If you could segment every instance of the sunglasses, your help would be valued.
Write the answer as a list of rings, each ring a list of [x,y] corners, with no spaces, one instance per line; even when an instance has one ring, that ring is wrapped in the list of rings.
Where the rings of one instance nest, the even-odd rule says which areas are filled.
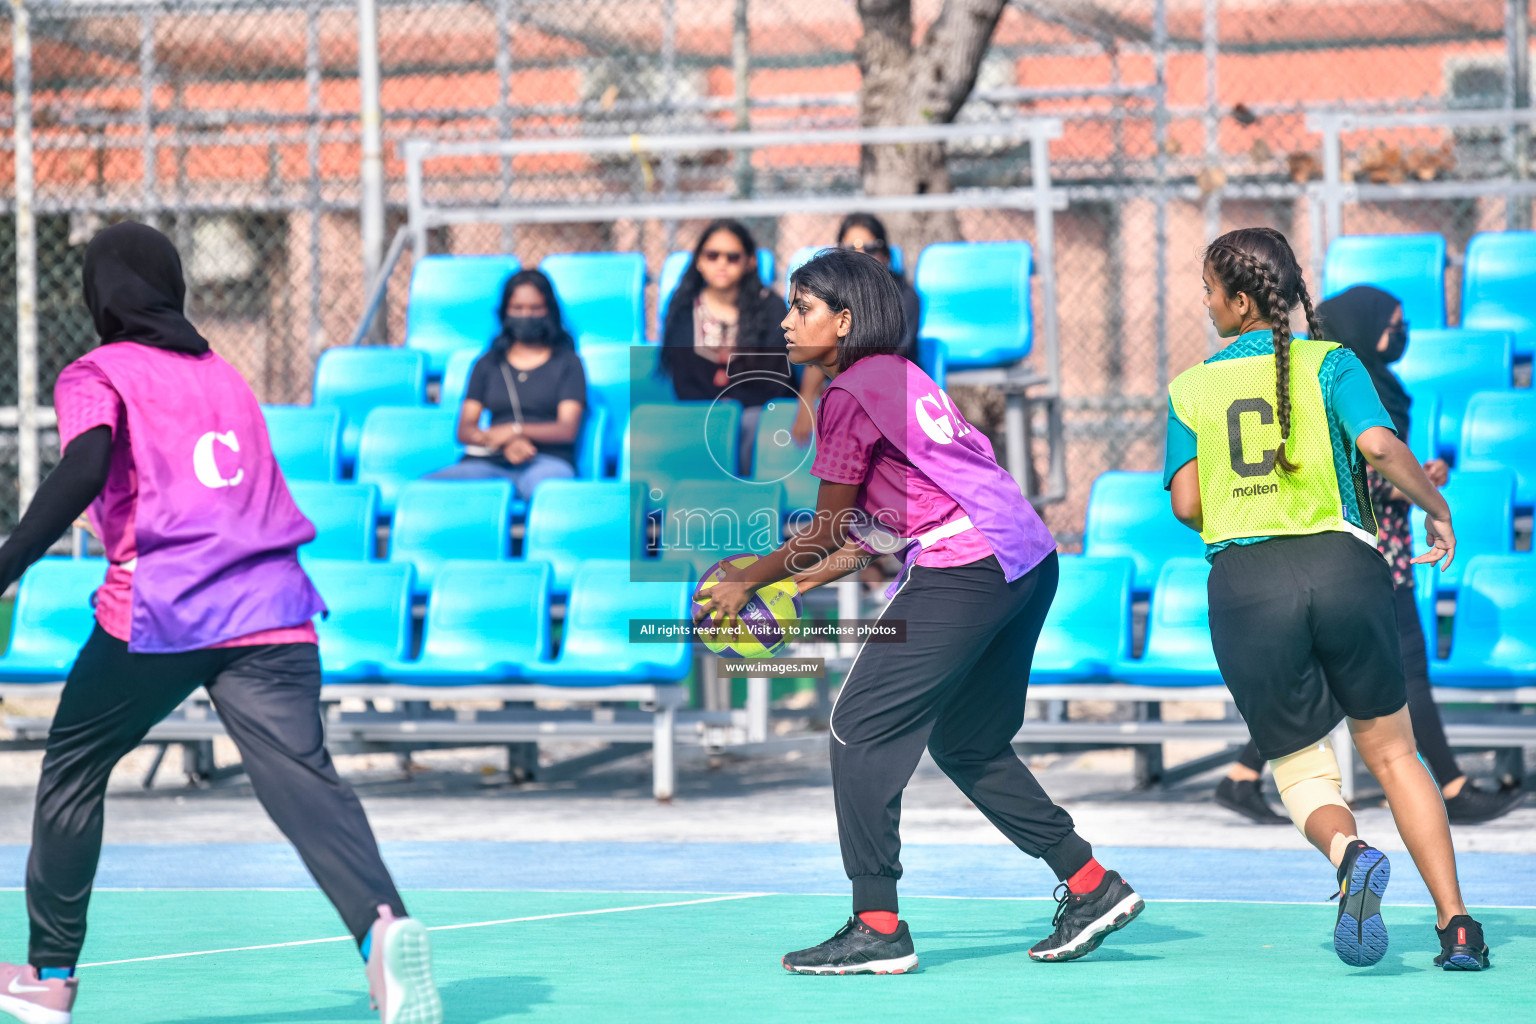
[[[843,245],[842,248],[863,252],[867,254],[878,254],[886,252],[889,249],[887,243],[877,240],[873,240],[865,243],[852,245]]]
[[[744,253],[737,251],[732,252],[710,249],[706,249],[700,252],[700,261],[705,262],[714,262],[722,260],[732,265],[740,264],[744,258]]]

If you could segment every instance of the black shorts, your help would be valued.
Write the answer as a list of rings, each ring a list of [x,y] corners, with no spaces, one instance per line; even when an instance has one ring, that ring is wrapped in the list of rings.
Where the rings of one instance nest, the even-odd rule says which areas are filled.
[[[1345,716],[1362,721],[1394,713],[1406,704],[1406,690],[1391,574],[1385,559],[1372,547],[1351,534],[1332,531],[1317,534],[1277,538],[1250,545],[1232,545],[1215,555],[1209,579],[1210,625],[1215,656],[1221,673],[1263,757],[1270,760],[1294,753],[1323,739]]]

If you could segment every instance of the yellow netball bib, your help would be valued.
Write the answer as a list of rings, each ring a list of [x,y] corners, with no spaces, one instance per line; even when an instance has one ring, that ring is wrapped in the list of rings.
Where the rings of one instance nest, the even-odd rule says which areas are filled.
[[[1188,369],[1172,382],[1169,393],[1175,413],[1196,435],[1203,520],[1202,537],[1208,545],[1241,538],[1311,534],[1331,530],[1354,533],[1374,544],[1376,527],[1365,485],[1363,463],[1350,451],[1336,454],[1318,374],[1324,359],[1336,343],[1298,339],[1291,342],[1291,435],[1285,451],[1298,470],[1289,473],[1279,470],[1276,457],[1281,441],[1275,402],[1275,361],[1272,353],[1213,360]],[[1346,520],[1339,480],[1353,478],[1364,531]],[[1339,473],[1335,458],[1347,459],[1346,473]]]

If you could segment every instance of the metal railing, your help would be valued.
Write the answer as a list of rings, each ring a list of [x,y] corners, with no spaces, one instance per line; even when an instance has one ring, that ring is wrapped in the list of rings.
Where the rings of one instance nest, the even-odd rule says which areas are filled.
[[[1343,177],[1343,134],[1350,132],[1383,129],[1439,128],[1508,128],[1513,139],[1518,139],[1520,128],[1536,125],[1536,110],[1508,108],[1482,111],[1433,111],[1400,113],[1314,112],[1307,114],[1307,130],[1323,135],[1322,182],[1307,186],[1310,201],[1312,250],[1311,263],[1320,276],[1329,242],[1343,234],[1343,208],[1346,203],[1488,198],[1536,197],[1536,182],[1518,177],[1519,161],[1511,162],[1516,174],[1487,179],[1382,183],[1346,182]]]
[[[1054,214],[1066,208],[1069,197],[1051,184],[1049,144],[1064,132],[1060,118],[1031,118],[999,123],[859,128],[806,131],[761,131],[470,141],[408,140],[402,147],[406,168],[408,224],[417,260],[428,254],[428,233],[434,227],[475,223],[514,225],[611,221],[624,219],[669,221],[722,217],[766,217],[797,213],[842,213],[854,207],[876,213],[1001,208],[1033,211],[1036,232],[1034,247],[1040,282],[1040,326],[1044,371],[1032,371],[1025,360],[1012,367],[950,374],[956,382],[994,384],[1008,395],[1004,424],[1005,464],[1032,502],[1043,504],[1064,499],[1067,487],[1062,421]],[[628,154],[644,160],[651,154],[728,150],[740,152],[785,146],[884,145],[962,142],[982,137],[1020,139],[1029,141],[1030,186],[1015,188],[972,188],[943,193],[820,195],[793,194],[740,198],[718,195],[643,201],[517,204],[432,203],[428,201],[424,165],[432,159],[494,156],[509,160],[520,156]],[[1045,490],[1035,490],[1029,470],[1030,410],[1038,406],[1045,414],[1049,456]],[[392,262],[387,259],[379,280],[385,280]]]

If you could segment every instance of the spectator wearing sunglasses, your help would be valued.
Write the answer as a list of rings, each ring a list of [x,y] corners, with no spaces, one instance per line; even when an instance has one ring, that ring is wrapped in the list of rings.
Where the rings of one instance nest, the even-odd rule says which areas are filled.
[[[670,378],[678,400],[712,400],[722,397],[740,402],[743,407],[740,453],[742,475],[748,472],[758,416],[767,400],[794,396],[796,389],[780,324],[788,309],[782,297],[760,281],[756,259],[757,246],[748,229],[736,220],[722,219],[711,222],[701,234],[691,262],[670,301],[663,329],[662,372]]]
[[[862,251],[879,260],[889,269],[891,265],[891,250],[885,225],[872,214],[856,212],[847,215],[840,224],[837,235],[837,247]],[[817,366],[807,365],[802,375],[800,392],[803,400],[801,411],[792,431],[795,442],[803,448],[809,443],[813,427],[812,411],[826,383],[826,378]],[[921,315],[921,301],[919,295],[901,273],[892,269],[892,275],[901,298],[906,324],[906,333],[902,347],[897,353],[911,359],[916,359],[916,342]]]

